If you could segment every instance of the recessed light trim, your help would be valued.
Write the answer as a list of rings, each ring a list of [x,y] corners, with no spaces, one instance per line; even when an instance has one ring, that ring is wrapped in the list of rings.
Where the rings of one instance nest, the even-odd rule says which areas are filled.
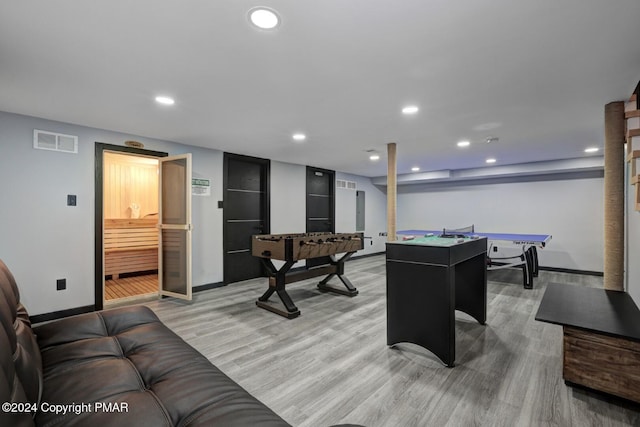
[[[299,142],[301,142],[305,140],[306,139],[306,135],[302,133],[296,133],[292,135],[293,140]]]
[[[585,153],[594,153],[599,151],[599,148],[597,147],[589,147],[584,150]]]
[[[156,96],[155,99],[156,102],[163,105],[173,105],[175,104],[175,100],[173,98],[166,96]]]
[[[470,146],[470,141],[466,140],[462,140],[458,142],[457,141],[457,146],[462,148]]]
[[[250,10],[248,14],[250,22],[256,27],[263,30],[272,30],[279,26],[281,21],[279,16],[275,10],[264,7],[257,7]]]
[[[494,158],[487,158],[486,161],[487,164],[491,164],[496,163],[497,160]]]
[[[407,106],[403,108],[402,109],[402,113],[406,115],[410,115],[415,114],[419,111],[419,107],[414,105],[410,105],[412,106]]]
[[[412,167],[411,170],[412,172],[416,172],[420,171],[420,167]]]

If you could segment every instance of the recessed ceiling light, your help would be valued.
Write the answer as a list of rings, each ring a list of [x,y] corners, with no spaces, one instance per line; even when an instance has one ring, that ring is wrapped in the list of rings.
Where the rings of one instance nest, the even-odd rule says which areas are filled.
[[[417,113],[419,110],[420,109],[416,106],[407,106],[402,109],[402,113],[408,115]]]
[[[172,98],[167,96],[156,96],[155,101],[158,103],[165,105],[173,105],[175,102],[176,101]]]
[[[584,152],[589,153],[594,153],[599,151],[599,148],[597,147],[592,147],[585,149]]]
[[[295,141],[303,141],[306,139],[306,135],[301,133],[295,133],[297,134],[293,134],[292,137]]]
[[[376,161],[380,159],[380,155],[376,154],[373,154],[369,156],[369,159],[373,161]]]
[[[412,166],[411,171],[416,172],[420,171],[420,168],[418,167],[413,167]]]
[[[496,163],[496,159],[494,158],[488,158],[487,160],[486,158],[486,163],[491,164]]]
[[[257,27],[261,29],[273,29],[279,25],[280,19],[278,15],[274,10],[262,7],[258,7],[250,10],[249,15],[250,22]]]
[[[457,143],[458,148],[459,147],[468,147],[470,145],[470,141],[466,140],[462,140]]]

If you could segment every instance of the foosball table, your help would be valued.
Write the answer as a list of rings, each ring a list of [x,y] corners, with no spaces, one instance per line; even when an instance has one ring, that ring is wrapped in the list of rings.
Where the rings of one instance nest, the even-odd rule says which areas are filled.
[[[285,288],[285,284],[323,275],[327,275],[317,286],[321,292],[332,292],[352,297],[358,294],[357,290],[344,274],[344,263],[357,251],[363,249],[364,233],[305,233],[303,234],[283,234],[253,235],[252,240],[252,255],[261,259],[269,277],[269,288],[256,302],[257,306],[273,312],[288,318],[294,318],[300,315],[300,311],[295,305]],[[327,264],[296,272],[288,272],[297,261],[316,258],[329,257]],[[285,311],[267,302],[273,293],[277,293],[284,306]],[[338,277],[346,289],[336,288],[327,284],[334,276]],[[286,261],[278,270],[271,260]],[[339,259],[335,256],[341,253],[345,253]]]

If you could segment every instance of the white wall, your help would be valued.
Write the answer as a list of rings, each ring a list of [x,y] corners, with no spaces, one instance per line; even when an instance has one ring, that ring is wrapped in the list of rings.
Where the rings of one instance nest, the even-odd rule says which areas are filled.
[[[304,233],[306,229],[306,166],[271,161],[271,233],[275,234],[288,233]],[[356,256],[385,251],[384,237],[379,237],[379,233],[386,231],[386,195],[377,187],[372,184],[370,178],[336,172],[336,178],[356,182],[358,190],[365,191],[365,235],[373,238],[366,240],[364,250],[358,252]],[[336,189],[335,206],[336,233],[350,233],[356,230],[356,194],[355,190]],[[304,261],[295,264],[293,268],[304,266]],[[274,262],[277,268],[283,263]]]
[[[306,166],[273,161],[271,161],[270,170],[270,215],[271,229],[270,234],[282,234],[305,233],[306,229]],[[291,268],[305,267],[305,261],[298,261]],[[279,269],[285,262],[273,260],[274,266]]]
[[[271,234],[302,233],[306,232],[306,166],[273,161],[271,161],[270,172],[270,208]]]
[[[365,192],[365,226],[364,235],[372,239],[365,239],[364,250],[357,253],[356,256],[382,252],[385,251],[385,247],[386,237],[380,237],[379,234],[386,231],[386,193],[381,189],[373,185],[370,178],[353,175],[339,172],[336,172],[336,179],[351,181],[356,183],[357,190]],[[336,232],[354,232],[356,228],[356,191],[344,189],[336,189]]]
[[[626,285],[627,291],[635,301],[636,305],[640,306],[640,262],[638,261],[640,258],[640,211],[635,210],[636,202],[636,186],[629,184],[631,177],[630,164],[626,163],[625,189],[626,203],[626,224],[625,228],[626,242],[626,258],[625,262],[626,272]],[[627,129],[633,129],[640,128],[640,118],[632,118],[627,120]],[[640,149],[640,137],[633,137],[631,142],[633,150]],[[630,111],[635,110],[635,103],[627,103],[626,107],[626,111]]]
[[[93,305],[95,301],[94,289],[95,199],[95,141],[122,146],[126,140],[134,139],[145,144],[146,149],[172,154],[193,153],[193,177],[211,179],[211,197],[192,197],[193,243],[193,286],[223,281],[222,212],[216,205],[223,196],[223,153],[218,151],[26,116],[0,112],[0,252],[0,256],[16,276],[23,301],[32,315]],[[271,233],[296,233],[305,231],[306,166],[271,161]],[[358,189],[366,191],[366,235],[374,236],[374,245],[368,242],[361,254],[384,251],[384,240],[376,236],[386,228],[385,195],[366,178],[337,173],[340,178],[358,182]],[[33,149],[33,129],[77,135],[79,139],[78,155]],[[351,191],[353,202],[345,193],[336,196],[336,219],[339,231],[355,231],[355,192]],[[77,207],[66,207],[66,194],[77,194]],[[56,281],[60,278],[67,278],[67,290],[56,291]]]
[[[94,213],[95,141],[122,146],[125,140],[134,139],[144,143],[146,149],[166,152],[170,154],[193,153],[193,176],[212,179],[212,197],[193,197],[193,285],[197,286],[222,280],[222,211],[217,208],[217,201],[222,199],[222,153],[216,151],[36,118],[0,112],[0,192],[2,199],[0,206],[0,256],[14,273],[20,287],[22,299],[32,315],[85,306],[94,304]],[[33,149],[33,129],[77,135],[79,139],[78,155]],[[77,194],[77,207],[66,207],[66,194]],[[67,278],[67,290],[56,292],[56,280],[60,278]]]
[[[336,211],[335,222],[335,231],[338,233],[347,233],[356,231],[356,191],[354,190],[339,188],[336,187],[335,194]],[[366,205],[365,207],[365,215],[366,213]],[[365,198],[365,205],[366,203],[366,196]],[[365,222],[365,228],[366,226],[366,220]]]
[[[176,144],[167,144],[166,151],[172,154],[192,153],[192,177],[209,179],[211,184],[211,196],[192,196],[192,222],[193,226],[192,239],[192,285],[197,286],[223,281],[223,247],[222,243],[223,227],[223,210],[218,207],[218,201],[223,200],[223,152],[191,146]]]
[[[515,233],[549,234],[553,236],[548,246],[539,252],[539,261],[541,266],[603,272],[603,178],[585,178],[581,179],[564,179],[483,184],[479,183],[433,186],[403,186],[398,188],[397,229],[439,229],[445,227],[455,228],[474,224],[477,231]],[[507,253],[515,249],[507,247],[501,253]]]

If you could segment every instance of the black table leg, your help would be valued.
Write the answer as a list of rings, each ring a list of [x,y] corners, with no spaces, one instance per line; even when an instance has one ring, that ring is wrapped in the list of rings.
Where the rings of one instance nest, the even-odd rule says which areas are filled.
[[[453,367],[455,363],[455,275],[453,267],[406,262],[387,259],[386,265],[387,275],[387,345],[392,347],[397,344],[407,342],[416,344],[430,351],[448,367]]]
[[[269,287],[265,293],[259,298],[259,301],[267,301],[270,297],[275,291],[275,288],[273,287]]]
[[[256,302],[257,306],[290,319],[300,316],[300,311],[295,305],[285,289],[286,279],[286,274],[295,262],[291,261],[286,262],[278,271],[270,259],[261,258],[264,265],[270,278],[269,288]],[[267,303],[268,300],[275,291],[285,308],[285,310]]]
[[[536,246],[531,246],[530,249],[532,257],[533,265],[533,275],[534,277],[538,277],[539,273],[539,267],[537,250]]]
[[[335,272],[328,275],[317,285],[318,289],[324,292],[331,292],[352,297],[358,295],[358,291],[344,274],[344,263],[356,252],[348,252],[338,260],[334,255],[330,255],[330,264],[335,267]],[[347,290],[328,286],[329,280],[337,275]]]
[[[529,289],[533,289],[533,278],[534,276],[533,271],[534,267],[533,262],[533,257],[532,253],[529,248],[524,251],[524,253],[526,272],[525,284],[524,288]]]
[[[486,323],[487,301],[487,277],[486,268],[484,268],[485,256],[477,256],[456,265],[454,269],[455,279],[455,309],[467,313],[483,325]]]

